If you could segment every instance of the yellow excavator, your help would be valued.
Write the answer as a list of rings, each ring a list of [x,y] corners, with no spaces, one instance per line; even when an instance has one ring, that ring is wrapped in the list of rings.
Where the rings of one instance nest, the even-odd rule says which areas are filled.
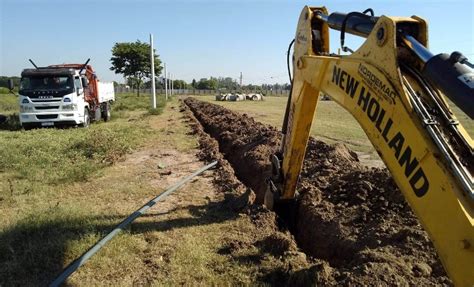
[[[450,108],[447,97],[472,119],[474,115],[474,73],[472,64],[460,53],[433,55],[428,49],[428,33],[427,22],[418,16],[400,17],[375,16],[371,8],[363,12],[339,13],[329,13],[325,7],[305,7],[301,13],[294,41],[292,90],[289,98],[282,130],[283,136],[281,151],[272,157],[273,175],[268,181],[267,205],[279,204],[295,199],[297,182],[302,166],[310,130],[320,94],[328,95],[352,114],[361,126],[391,173],[396,183],[430,237],[447,272],[457,286],[474,286],[474,206],[473,173],[474,168],[473,141]],[[329,49],[329,28],[340,31],[342,51],[352,53],[348,55],[330,54]],[[346,32],[366,38],[365,42],[355,52],[344,46]]]

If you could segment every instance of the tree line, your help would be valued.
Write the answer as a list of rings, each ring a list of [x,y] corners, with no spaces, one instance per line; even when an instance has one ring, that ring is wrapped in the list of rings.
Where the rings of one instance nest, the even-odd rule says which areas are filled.
[[[137,96],[140,88],[151,88],[151,73],[150,44],[138,40],[135,42],[116,43],[112,49],[112,57],[110,60],[113,67],[109,68],[117,74],[122,74],[127,80],[126,85],[137,90]],[[290,90],[290,84],[267,84],[257,85],[249,84],[240,86],[236,79],[229,77],[211,77],[209,78],[193,79],[190,84],[185,81],[180,79],[173,80],[173,88],[178,89],[218,90],[225,91],[234,91],[247,90],[251,91],[260,90]],[[162,70],[161,61],[155,51],[154,55],[155,71],[156,76],[160,75]],[[163,89],[165,85],[165,81],[163,77],[158,77],[158,80],[155,82],[158,89]]]
[[[288,90],[292,87],[288,84],[263,84],[259,85],[249,84],[240,86],[236,80],[230,77],[211,77],[209,78],[202,78],[198,81],[194,80],[189,83],[183,80],[173,80],[173,85],[174,89],[185,89],[208,90],[233,91],[247,90],[250,91]],[[156,89],[165,89],[164,81],[160,81],[156,82]],[[147,81],[143,83],[143,88],[150,89],[151,87],[151,81]],[[132,81],[126,84],[132,88]]]

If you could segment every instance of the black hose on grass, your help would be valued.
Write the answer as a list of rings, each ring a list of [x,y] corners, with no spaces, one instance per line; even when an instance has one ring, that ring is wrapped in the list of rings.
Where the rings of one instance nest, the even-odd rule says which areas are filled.
[[[108,234],[99,241],[92,247],[86,252],[66,267],[63,271],[50,285],[51,287],[60,286],[66,279],[89,259],[105,245],[109,241],[122,230],[125,228],[137,218],[146,212],[150,208],[158,202],[176,190],[190,180],[196,176],[216,165],[219,162],[215,161],[198,170],[192,174],[186,177],[144,205],[139,209],[133,213],[118,225]]]

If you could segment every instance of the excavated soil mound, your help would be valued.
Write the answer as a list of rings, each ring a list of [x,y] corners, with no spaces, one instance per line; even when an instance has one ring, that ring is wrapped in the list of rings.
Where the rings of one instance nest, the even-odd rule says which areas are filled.
[[[311,277],[313,283],[328,285],[384,285],[388,284],[405,285],[431,285],[435,284],[452,285],[444,270],[428,237],[396,186],[387,170],[375,168],[369,169],[360,164],[356,154],[343,145],[329,145],[311,138],[307,149],[303,168],[298,186],[299,195],[292,216],[295,220],[289,226],[300,249],[311,256],[312,267],[301,270],[305,277]],[[192,98],[183,100],[199,123],[194,123],[194,128],[210,135],[208,140],[201,138],[200,143],[202,151],[201,158],[208,159],[219,159],[222,165],[221,183],[231,188],[237,188],[239,180],[254,192],[257,204],[262,203],[266,187],[265,180],[271,173],[270,155],[278,151],[281,143],[281,134],[274,128],[260,123],[245,114],[239,114],[213,104],[202,102]],[[282,240],[272,240],[270,236],[266,243],[267,248],[281,249]],[[248,204],[253,201],[248,197],[240,204]]]

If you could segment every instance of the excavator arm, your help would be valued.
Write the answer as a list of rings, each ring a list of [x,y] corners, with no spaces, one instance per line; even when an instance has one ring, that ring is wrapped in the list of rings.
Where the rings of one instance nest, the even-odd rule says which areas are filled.
[[[471,286],[474,282],[474,211],[473,172],[474,167],[473,140],[456,119],[445,98],[446,95],[472,118],[474,114],[474,97],[473,74],[468,62],[460,53],[433,55],[428,50],[427,22],[416,16],[406,18],[367,15],[356,11],[348,14],[334,13],[329,15],[326,8],[304,7],[300,17],[294,43],[292,91],[288,103],[283,129],[283,145],[280,154],[272,159],[275,174],[269,181],[270,196],[280,201],[295,199],[297,182],[302,166],[310,131],[320,94],[326,94],[354,116],[390,171],[396,183],[430,237],[448,274],[458,286]],[[368,38],[361,47],[348,56],[329,54],[329,28]]]

